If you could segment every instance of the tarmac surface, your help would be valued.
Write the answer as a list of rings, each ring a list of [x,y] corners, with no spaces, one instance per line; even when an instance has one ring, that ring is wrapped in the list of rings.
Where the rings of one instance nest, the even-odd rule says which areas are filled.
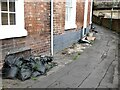
[[[22,82],[18,80],[3,80],[3,82],[2,83],[4,88],[118,88],[118,80],[119,82],[118,75],[118,35],[112,31],[108,30],[107,29],[97,25],[94,25],[96,30],[99,32],[95,34],[96,39],[93,44],[94,45],[90,46],[83,51],[76,60],[73,60],[73,55],[63,55],[60,53],[56,54],[55,57],[54,56],[56,62],[58,62],[58,66],[54,67],[51,71],[50,70],[46,76],[41,76],[36,79],[38,80],[32,80],[32,79]]]

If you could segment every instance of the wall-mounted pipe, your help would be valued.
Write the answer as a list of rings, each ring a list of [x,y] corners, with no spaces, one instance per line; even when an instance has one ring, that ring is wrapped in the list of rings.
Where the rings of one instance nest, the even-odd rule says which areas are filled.
[[[83,28],[82,37],[86,36],[85,35],[85,31],[87,27],[87,21],[88,9],[88,0],[85,0],[85,4],[84,13],[84,23]]]
[[[112,21],[113,15],[113,6],[111,10],[111,15],[110,26],[110,30],[112,30],[112,23],[113,19]]]
[[[51,0],[51,55],[53,56],[54,51],[53,48],[53,0]]]
[[[90,25],[92,25],[92,20],[93,8],[93,0],[91,0],[91,4],[90,13]]]

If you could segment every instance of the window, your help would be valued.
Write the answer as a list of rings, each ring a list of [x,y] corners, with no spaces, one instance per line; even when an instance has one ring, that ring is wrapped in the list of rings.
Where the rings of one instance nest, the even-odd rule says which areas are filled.
[[[66,9],[65,22],[65,29],[77,28],[76,27],[76,23],[75,25],[76,19],[76,0],[66,0]]]
[[[27,35],[27,31],[24,29],[24,0],[0,0],[0,39],[2,39],[16,37],[26,36]]]
[[[15,0],[4,0],[4,2],[1,2],[1,24],[4,25],[16,25],[16,18],[15,5]]]

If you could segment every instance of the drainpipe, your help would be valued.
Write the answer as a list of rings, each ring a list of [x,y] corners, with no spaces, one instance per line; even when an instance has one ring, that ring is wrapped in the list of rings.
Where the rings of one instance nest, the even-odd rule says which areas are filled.
[[[113,16],[112,18],[113,14],[113,7],[111,10],[111,19],[110,26],[110,30],[112,30],[112,20]]]
[[[90,26],[91,24],[90,30],[92,27],[92,21],[93,9],[93,0],[91,0],[91,4],[90,13]]]
[[[87,25],[87,21],[88,9],[88,0],[85,0],[85,4],[84,13],[84,22],[82,35],[84,38],[85,34],[85,33]]]
[[[51,0],[51,54],[53,57],[53,0]]]

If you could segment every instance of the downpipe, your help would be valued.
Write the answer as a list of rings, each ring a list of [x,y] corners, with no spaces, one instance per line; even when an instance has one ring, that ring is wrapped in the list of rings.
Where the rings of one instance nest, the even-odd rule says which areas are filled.
[[[50,4],[51,8],[50,12],[51,10],[51,18],[50,16],[51,20],[50,18],[51,22],[51,49],[50,52],[52,57],[54,52],[53,47],[53,0],[51,0]]]
[[[86,37],[85,36],[87,25],[87,21],[88,9],[88,0],[85,0],[85,4],[84,13],[84,22],[82,34],[82,37]]]
[[[90,43],[90,41],[86,40],[87,28],[87,22],[88,16],[87,18],[88,14],[88,6],[89,0],[85,0],[85,4],[84,13],[84,23],[82,33],[82,41],[88,43]],[[91,30],[92,20],[92,13],[93,15],[92,11],[93,12],[92,8],[93,9],[92,5],[93,7],[93,0],[91,0],[91,4],[90,13],[90,28]]]
[[[93,0],[91,0],[91,4],[90,13],[90,29],[94,28],[93,27],[92,19],[93,13]]]

